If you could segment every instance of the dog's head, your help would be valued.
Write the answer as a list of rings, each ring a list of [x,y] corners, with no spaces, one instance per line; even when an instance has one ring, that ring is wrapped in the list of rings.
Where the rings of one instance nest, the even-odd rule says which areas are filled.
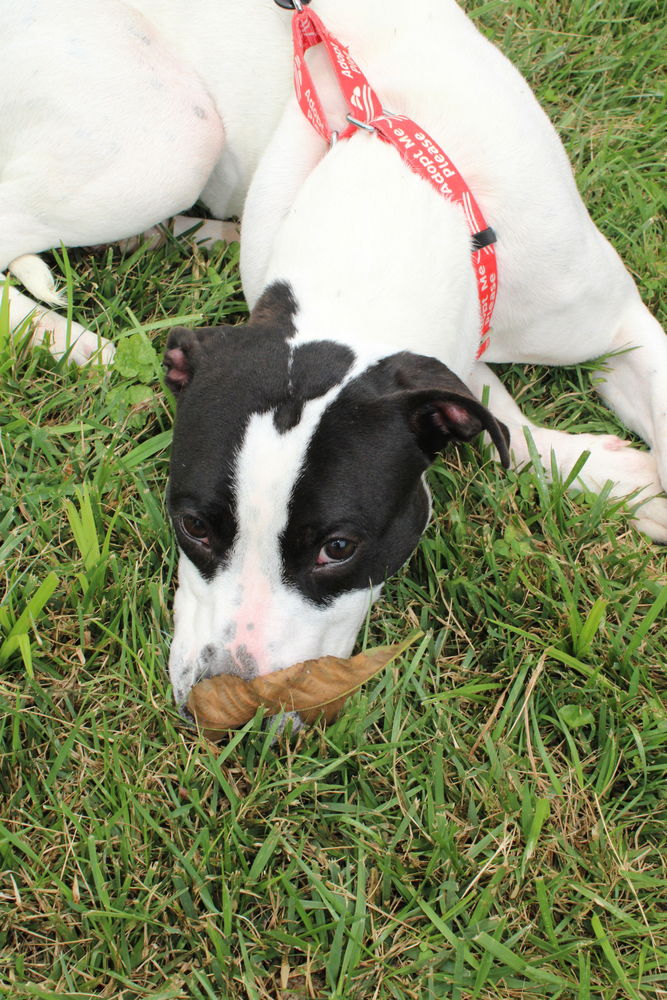
[[[245,327],[171,331],[165,355],[166,382],[178,398],[167,500],[181,551],[170,671],[176,702],[183,703],[192,685],[205,676],[226,672],[252,677],[323,655],[348,656],[371,602],[376,598],[385,579],[410,557],[428,520],[430,504],[422,473],[449,441],[469,440],[486,429],[507,464],[507,432],[444,364],[406,351],[364,362],[346,346],[330,341],[296,342],[291,321],[294,305],[286,286],[276,286],[263,296]]]

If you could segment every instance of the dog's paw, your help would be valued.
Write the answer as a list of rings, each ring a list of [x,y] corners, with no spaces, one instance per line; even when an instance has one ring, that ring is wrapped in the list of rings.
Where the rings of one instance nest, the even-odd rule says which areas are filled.
[[[667,499],[662,485],[655,454],[635,448],[628,442],[614,435],[572,434],[538,427],[531,433],[546,471],[550,470],[555,455],[561,477],[568,478],[574,466],[578,465],[583,453],[589,453],[570,489],[574,491],[581,487],[593,493],[601,493],[610,483],[609,496],[623,501],[632,514],[635,526],[653,540],[662,543],[667,542]]]
[[[667,498],[658,496],[638,506],[633,512],[633,523],[636,528],[654,541],[661,544],[667,544]]]
[[[214,219],[204,220],[183,216],[175,216],[172,221],[172,231],[174,236],[178,238],[186,234],[189,230],[193,230],[190,238],[196,245],[212,248],[219,242],[231,243],[240,240],[240,234],[239,223]]]
[[[56,313],[48,312],[38,317],[34,324],[32,344],[47,343],[51,354],[58,359],[66,356],[70,362],[80,366],[95,364],[110,366],[115,354],[115,347],[109,340],[87,329],[76,322],[72,322],[69,327],[65,319]]]
[[[116,351],[115,345],[107,339],[88,330],[84,330],[74,343],[69,357],[72,362],[80,366],[91,364],[96,364],[107,368],[112,364]]]
[[[581,473],[581,481],[588,487],[598,492],[609,482],[613,483],[610,495],[616,498],[627,498],[627,506],[632,512],[634,526],[658,543],[667,543],[667,498],[664,494],[654,453],[637,449],[618,437],[609,435],[596,436],[578,435],[576,439],[578,446],[587,446],[591,453]]]

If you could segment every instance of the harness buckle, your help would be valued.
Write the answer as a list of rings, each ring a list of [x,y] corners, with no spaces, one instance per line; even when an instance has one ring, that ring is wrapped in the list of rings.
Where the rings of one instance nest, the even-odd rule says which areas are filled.
[[[283,9],[288,10],[295,10],[298,12],[302,12],[304,4],[306,5],[310,4],[310,0],[275,0],[276,4]]]

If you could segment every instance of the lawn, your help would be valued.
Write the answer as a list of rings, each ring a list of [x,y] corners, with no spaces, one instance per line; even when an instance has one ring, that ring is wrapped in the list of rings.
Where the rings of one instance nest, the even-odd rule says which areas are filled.
[[[75,317],[120,344],[114,371],[74,370],[8,340],[6,312],[0,308],[1,437],[0,550],[0,996],[49,1000],[297,1000],[376,1000],[560,998],[570,1000],[658,1000],[667,998],[667,861],[666,554],[634,531],[619,505],[547,485],[540,468],[506,473],[476,447],[453,452],[432,470],[435,519],[414,559],[388,586],[360,640],[369,646],[415,636],[409,652],[352,698],[338,723],[276,742],[258,719],[217,746],[184,727],[173,707],[166,669],[175,555],[163,502],[173,404],[161,387],[161,353],[168,327],[243,320],[235,246],[209,252],[173,240],[162,251],[64,251],[50,257]],[[658,0],[493,0],[467,4],[475,18],[523,70],[561,132],[591,213],[636,276],[648,305],[665,321],[664,159],[667,131],[664,89],[665,17]],[[528,412],[568,430],[622,430],[591,390],[589,369],[584,366],[555,373],[534,367],[502,370]]]

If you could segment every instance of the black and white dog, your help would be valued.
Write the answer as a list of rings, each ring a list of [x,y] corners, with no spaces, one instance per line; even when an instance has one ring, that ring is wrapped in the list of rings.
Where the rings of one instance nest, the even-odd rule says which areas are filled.
[[[39,290],[45,281],[30,255],[55,243],[98,243],[129,235],[184,208],[199,196],[221,217],[239,210],[248,186],[242,221],[242,277],[252,316],[244,327],[173,331],[166,351],[167,382],[178,398],[168,502],[182,552],[169,671],[179,704],[200,676],[227,671],[253,676],[324,654],[346,656],[382,581],[409,557],[429,516],[424,470],[446,443],[487,431],[502,461],[523,465],[529,459],[524,428],[528,429],[548,470],[554,458],[565,477],[585,450],[591,452],[577,481],[593,492],[613,481],[613,496],[635,495],[637,526],[658,541],[667,536],[667,340],[611,246],[596,229],[581,202],[562,145],[525,83],[508,61],[480,35],[453,0],[313,0],[312,7],[351,52],[391,112],[409,116],[436,138],[458,166],[498,236],[499,290],[486,362],[576,363],[615,351],[601,374],[600,392],[621,418],[651,446],[646,453],[613,436],[569,434],[531,425],[488,367],[477,359],[480,323],[469,230],[461,208],[439,196],[375,135],[360,131],[329,149],[306,121],[290,92],[289,16],[270,0],[202,0],[194,19],[190,3],[153,0],[33,0],[6,14],[16,30],[41,41],[47,79],[57,58],[78,60],[77,71],[64,72],[50,117],[14,142],[33,173],[13,179],[14,213],[0,229],[0,261]],[[338,92],[315,50],[312,66],[333,128],[342,116]],[[45,174],[47,130],[75,146],[66,169]],[[85,114],[73,122],[65,103],[78,75],[86,80]],[[0,217],[8,211],[5,180],[0,184]],[[38,84],[23,78],[25,105]],[[96,347],[83,330],[82,357]],[[28,305],[14,292],[17,318]],[[478,402],[488,386],[488,410]]]

